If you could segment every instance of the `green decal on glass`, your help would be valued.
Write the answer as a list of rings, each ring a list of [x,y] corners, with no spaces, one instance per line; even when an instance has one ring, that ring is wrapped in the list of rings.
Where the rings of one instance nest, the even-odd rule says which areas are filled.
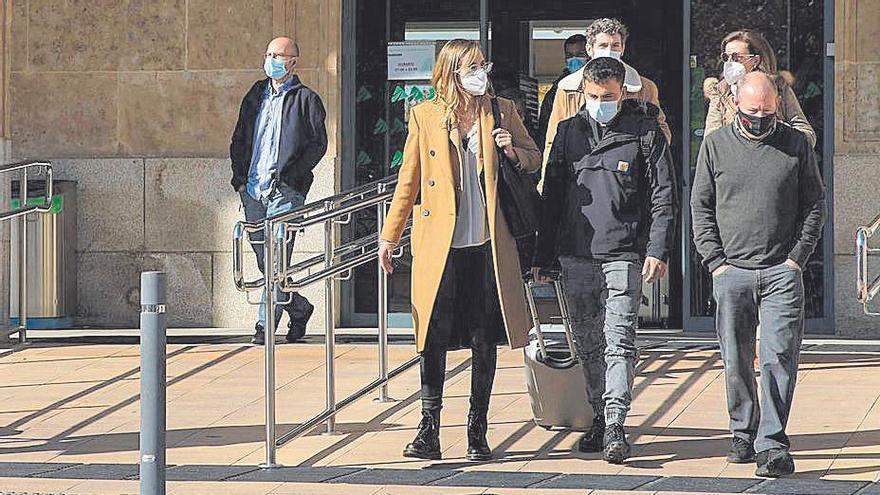
[[[59,214],[63,209],[63,198],[60,196],[53,196],[52,198],[49,212],[53,214]],[[27,199],[27,205],[30,206],[45,205],[45,198],[41,197],[31,197]],[[11,202],[11,206],[13,210],[20,208],[21,203],[20,198],[13,198]]]
[[[805,99],[813,98],[822,94],[822,90],[816,83],[811,81],[807,86],[807,87],[802,98]]]
[[[356,158],[356,162],[357,166],[364,166],[372,163],[372,159],[365,151],[360,151]]]
[[[418,86],[412,86],[409,93],[408,98],[411,103],[419,103],[425,100],[425,95]]]
[[[389,128],[388,124],[385,120],[380,118],[375,124],[373,130],[373,134],[376,135],[381,134],[387,132]]]
[[[358,103],[369,100],[373,98],[373,96],[370,92],[366,87],[362,86],[359,90],[356,96],[356,100]]]
[[[395,118],[390,129],[392,134],[402,134],[406,133],[406,127],[402,120]]]
[[[432,100],[436,97],[436,92],[433,86],[430,86],[427,91],[426,95],[426,99],[428,100]]]
[[[391,97],[391,102],[396,103],[405,100],[407,96],[406,91],[404,87],[399,85],[394,88]]]
[[[393,169],[398,167],[402,164],[403,160],[403,152],[399,150],[394,153],[394,154],[391,161],[391,168]]]

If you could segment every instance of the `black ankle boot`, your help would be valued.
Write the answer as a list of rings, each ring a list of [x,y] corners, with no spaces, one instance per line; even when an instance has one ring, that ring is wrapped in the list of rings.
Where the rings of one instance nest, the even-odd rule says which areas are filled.
[[[433,460],[441,460],[441,455],[439,434],[440,430],[440,410],[434,410],[430,411],[422,410],[422,417],[417,434],[413,442],[406,446],[403,453],[403,457]]]
[[[468,416],[468,423],[467,430],[468,442],[467,459],[473,461],[486,461],[492,459],[492,453],[486,438],[488,427],[487,416],[487,412],[477,412],[471,411]]]

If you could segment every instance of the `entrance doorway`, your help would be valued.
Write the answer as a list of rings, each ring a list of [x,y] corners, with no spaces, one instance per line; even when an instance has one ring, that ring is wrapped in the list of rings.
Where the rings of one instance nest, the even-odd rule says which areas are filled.
[[[430,42],[438,49],[447,39],[459,38],[481,40],[495,66],[492,77],[497,90],[511,89],[523,97],[527,123],[536,131],[540,100],[564,68],[563,43],[572,34],[582,33],[593,18],[614,17],[624,22],[630,29],[624,60],[658,85],[661,104],[673,133],[672,154],[681,167],[682,220],[677,250],[670,264],[669,287],[647,304],[665,304],[661,324],[690,331],[712,331],[711,283],[692,246],[688,211],[689,191],[696,154],[700,146],[706,106],[701,90],[704,77],[719,73],[718,44],[726,33],[745,24],[766,32],[779,53],[780,68],[789,69],[797,76],[795,89],[821,140],[825,123],[825,83],[821,52],[824,48],[822,1],[754,0],[721,3],[709,0],[659,0],[655,1],[565,0],[453,0],[432,3],[429,10],[421,0],[343,0],[343,22],[342,187],[346,189],[396,173],[406,135],[406,108],[427,93],[426,80],[402,81],[388,79],[388,43]],[[351,326],[375,326],[376,266],[366,266],[358,270],[342,288],[343,325]],[[824,241],[822,252],[815,256],[807,270],[810,328],[821,331],[830,314],[830,268],[822,261],[830,258],[830,244]],[[389,301],[393,325],[405,326],[409,321],[410,260],[402,259],[389,283]],[[364,214],[348,228],[361,234],[375,230],[375,215]],[[819,151],[829,157],[829,146],[820,146]],[[754,19],[743,19],[743,13],[755,12]],[[824,167],[826,181],[830,179],[830,167]]]

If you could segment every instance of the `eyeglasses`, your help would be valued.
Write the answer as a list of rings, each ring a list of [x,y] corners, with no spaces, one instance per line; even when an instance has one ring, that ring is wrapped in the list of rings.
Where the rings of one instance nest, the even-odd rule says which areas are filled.
[[[479,66],[473,64],[466,68],[461,68],[454,72],[456,72],[463,76],[469,75],[475,72],[480,69],[484,69],[486,73],[491,73],[495,63],[489,62],[485,62]]]
[[[722,53],[721,58],[723,62],[727,62],[731,60],[735,62],[741,63],[755,57],[757,55],[753,54],[727,53]]]
[[[277,60],[281,59],[285,59],[298,58],[298,56],[296,55],[291,55],[280,53],[266,53],[264,58],[271,58]]]

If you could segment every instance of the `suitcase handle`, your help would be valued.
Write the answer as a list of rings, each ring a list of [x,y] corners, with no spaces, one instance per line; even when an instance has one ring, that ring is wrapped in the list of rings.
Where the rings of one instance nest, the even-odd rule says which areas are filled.
[[[562,283],[558,278],[547,284],[539,284],[530,279],[525,282],[525,288],[527,299],[535,330],[538,344],[540,359],[544,362],[549,362],[549,358],[541,329],[541,323],[537,312],[537,308],[532,288],[537,285],[553,285],[554,287],[558,306],[560,311],[560,316],[571,356],[573,362],[577,360],[577,353],[571,329],[571,323],[568,305],[565,297],[564,288]]]

